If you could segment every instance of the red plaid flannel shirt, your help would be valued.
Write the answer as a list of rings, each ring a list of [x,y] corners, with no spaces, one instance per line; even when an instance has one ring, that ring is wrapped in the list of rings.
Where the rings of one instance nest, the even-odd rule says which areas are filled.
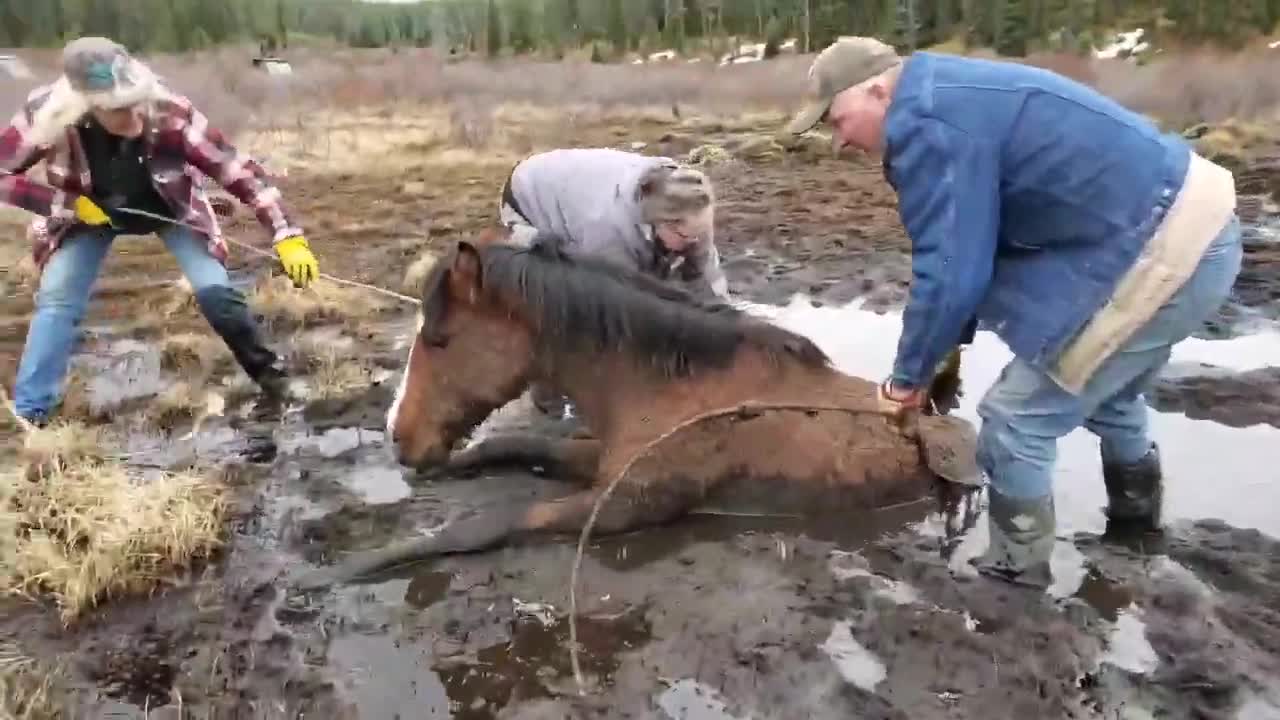
[[[259,163],[236,149],[187,98],[172,94],[171,99],[157,102],[147,121],[145,133],[145,155],[155,186],[179,219],[206,234],[211,255],[225,263],[229,252],[204,186],[209,178],[254,211],[260,223],[270,232],[274,242],[303,233],[293,222],[279,192]],[[22,208],[37,215],[30,228],[34,260],[41,268],[76,221],[73,202],[81,195],[92,192],[92,183],[84,150],[75,127],[68,128],[54,144],[34,147],[29,136],[34,113],[49,96],[50,86],[35,88],[22,108],[0,133],[0,202]],[[34,180],[27,173],[42,161],[46,164],[46,183]]]

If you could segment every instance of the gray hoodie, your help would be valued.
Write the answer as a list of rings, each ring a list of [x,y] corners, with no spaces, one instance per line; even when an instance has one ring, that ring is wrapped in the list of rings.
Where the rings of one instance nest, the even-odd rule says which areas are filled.
[[[533,155],[517,165],[511,174],[510,187],[521,217],[540,232],[557,236],[566,253],[588,255],[605,259],[642,272],[665,276],[667,263],[659,254],[653,227],[644,221],[635,191],[640,177],[649,169],[661,164],[675,164],[672,159],[603,148],[573,148],[554,150]],[[685,252],[677,273],[686,281],[700,281],[721,297],[726,294],[726,285],[713,239],[709,238]]]

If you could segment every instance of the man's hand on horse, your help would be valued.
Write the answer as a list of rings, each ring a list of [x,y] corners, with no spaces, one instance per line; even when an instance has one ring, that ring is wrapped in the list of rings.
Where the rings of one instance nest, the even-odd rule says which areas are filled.
[[[317,260],[312,253],[306,240],[303,236],[299,235],[282,240],[276,244],[275,248],[286,273],[297,287],[303,288],[307,287],[319,276]]]
[[[887,379],[879,385],[877,395],[877,405],[881,412],[900,422],[907,417],[909,413],[918,411],[923,407],[925,398],[925,388],[903,388],[894,385],[891,379]]]

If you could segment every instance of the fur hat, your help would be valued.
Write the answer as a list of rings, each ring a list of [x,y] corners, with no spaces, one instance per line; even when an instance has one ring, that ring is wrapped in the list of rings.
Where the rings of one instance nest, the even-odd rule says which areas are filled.
[[[63,75],[53,83],[47,96],[34,115],[32,133],[37,144],[49,144],[59,134],[93,109],[116,109],[150,102],[161,98],[165,94],[155,74],[145,65],[131,56],[126,48],[108,38],[86,37],[70,42],[63,50]]]
[[[696,169],[673,163],[663,163],[650,168],[641,175],[636,192],[644,221],[651,223],[680,220],[700,213],[714,204],[714,196],[710,181],[704,173]]]

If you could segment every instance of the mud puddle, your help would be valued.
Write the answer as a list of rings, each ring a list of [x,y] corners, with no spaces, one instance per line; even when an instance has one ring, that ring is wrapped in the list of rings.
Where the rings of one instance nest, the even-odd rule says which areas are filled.
[[[303,657],[335,688],[331,716],[495,718],[617,717],[689,719],[835,717],[1280,717],[1280,617],[1266,603],[1280,597],[1280,522],[1273,516],[1280,494],[1270,472],[1280,431],[1266,424],[1238,427],[1152,409],[1152,429],[1164,452],[1170,541],[1166,548],[1125,548],[1102,542],[1105,499],[1095,438],[1080,430],[1061,441],[1056,488],[1059,518],[1054,587],[1043,597],[978,579],[966,562],[987,544],[980,496],[948,509],[927,502],[828,528],[777,517],[690,516],[672,526],[594,541],[583,566],[581,639],[591,693],[580,697],[568,665],[566,614],[573,543],[560,539],[441,559],[317,595],[287,598],[276,615]],[[351,549],[377,546],[445,522],[453,513],[566,492],[567,486],[533,475],[507,474],[427,482],[395,466],[381,431],[345,427],[308,434],[297,424],[277,434],[281,453],[272,471],[290,479],[262,522],[277,529],[284,563],[317,562]],[[849,372],[880,378],[890,369],[900,316],[849,307],[817,307],[801,296],[788,305],[751,308],[814,338]],[[1265,333],[1215,341],[1188,341],[1174,353],[1177,368],[1213,363],[1236,373],[1280,364],[1280,339]],[[997,338],[981,332],[963,362],[963,396],[955,413],[976,421],[976,404],[1010,356]],[[490,417],[482,434],[538,424],[526,398]]]

